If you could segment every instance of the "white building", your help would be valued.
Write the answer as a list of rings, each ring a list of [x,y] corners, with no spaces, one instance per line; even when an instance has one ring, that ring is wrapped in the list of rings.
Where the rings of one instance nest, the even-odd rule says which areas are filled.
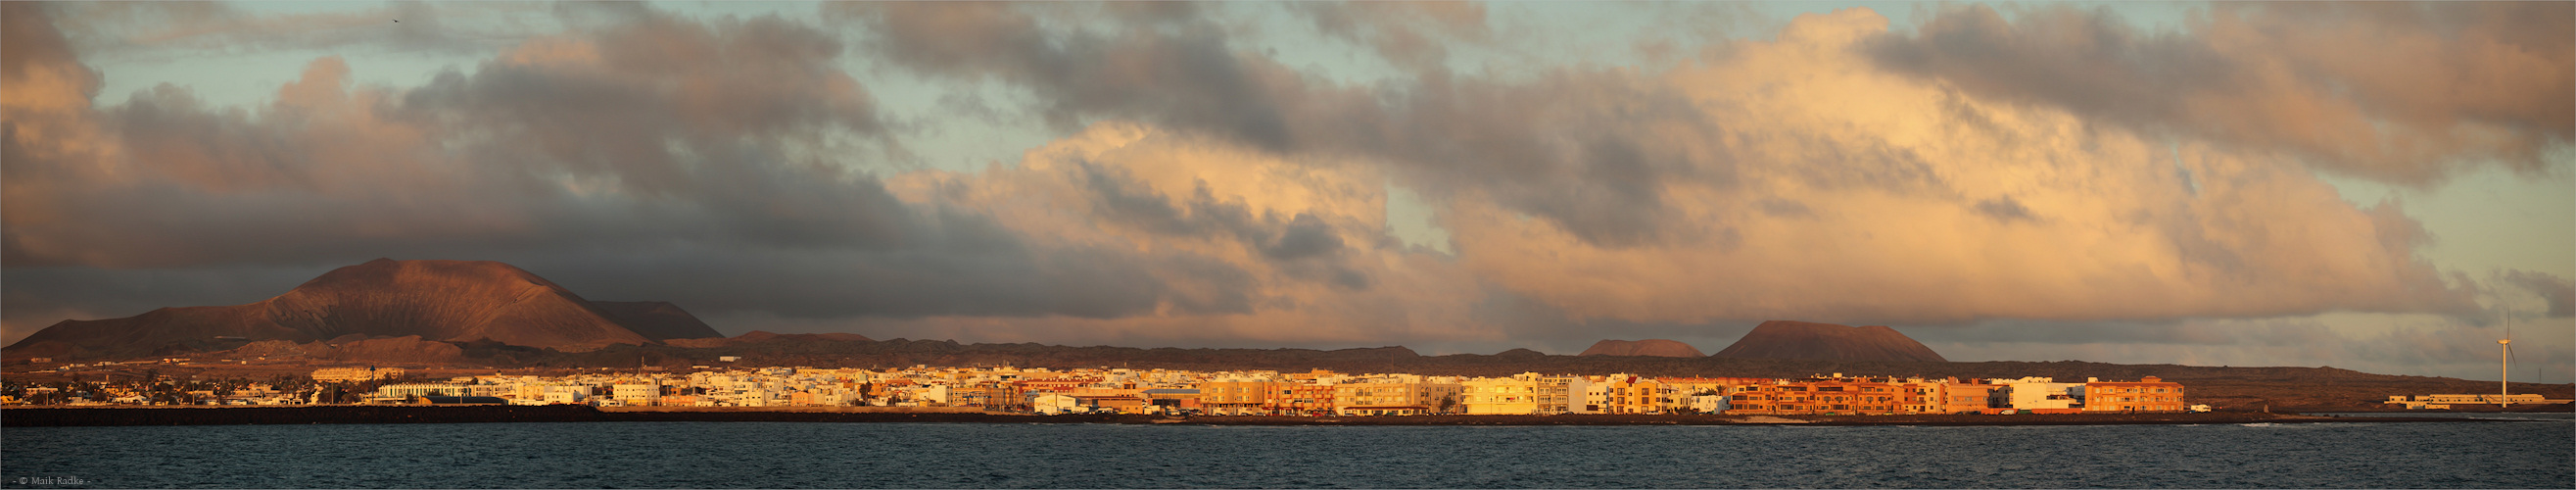
[[[2007,387],[1997,390],[2006,397],[2011,408],[2023,410],[2082,408],[2084,401],[2084,383],[2058,383],[2047,377],[2026,377],[2021,379],[1989,381],[1993,384],[2001,384]]]
[[[1722,413],[1730,407],[1727,395],[1694,395],[1685,397],[1688,401],[1688,407],[1702,414],[1717,414]]]
[[[635,406],[650,405],[659,401],[661,388],[658,384],[644,383],[614,384],[612,391],[613,398],[628,406]]]
[[[1065,413],[1076,413],[1084,411],[1079,399],[1073,396],[1056,393],[1030,393],[1028,403],[1038,414],[1053,415]]]
[[[383,397],[400,398],[412,396],[466,396],[471,391],[469,386],[457,384],[391,384],[378,387],[377,395]]]

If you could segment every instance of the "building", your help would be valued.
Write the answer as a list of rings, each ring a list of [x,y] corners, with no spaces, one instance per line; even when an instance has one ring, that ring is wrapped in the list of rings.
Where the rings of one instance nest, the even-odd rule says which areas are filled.
[[[392,384],[380,386],[376,393],[378,397],[395,398],[404,398],[420,396],[468,396],[471,392],[470,386],[458,384],[431,384],[409,383],[407,384]]]
[[[657,403],[661,395],[661,387],[658,383],[620,383],[612,386],[612,398],[625,405],[632,406],[645,406]]]
[[[404,370],[400,368],[378,368],[370,366],[366,367],[323,368],[312,371],[311,378],[318,382],[361,382],[403,377]]]
[[[1704,404],[1693,400],[1701,396],[1714,396],[1724,399],[1742,391],[1747,387],[1772,383],[1772,379],[1723,377],[1714,378],[1704,377],[1670,377],[1657,379],[1663,390],[1675,403],[1666,407],[1667,411],[1672,411],[1687,408],[1697,413],[1720,413],[1716,411],[1708,411],[1698,407]]]
[[[1239,379],[1200,383],[1199,404],[1210,414],[1246,415],[1265,412],[1278,383],[1266,381]]]
[[[2456,404],[2494,404],[2498,405],[2519,404],[2568,403],[2568,400],[2555,400],[2545,399],[2541,394],[2517,394],[2513,395],[2491,394],[2435,394],[2415,396],[2393,395],[2384,403],[2403,405],[2408,409],[2447,409]]]
[[[2084,405],[2085,383],[2058,383],[2047,377],[2026,377],[2012,380],[1989,380],[1990,383],[2003,385],[2002,392],[2007,408],[2026,413],[2071,413],[2080,412]]]
[[[1201,400],[1203,395],[1198,389],[1160,388],[1162,389],[1145,389],[1141,393],[1153,407],[1157,407],[1154,411],[1168,413],[1178,410],[1196,410],[1202,408]]]
[[[2187,409],[2184,399],[2184,388],[2180,383],[2164,382],[2156,376],[2147,376],[2136,382],[2103,382],[2089,379],[2084,385],[2083,409],[2087,412],[2181,412]]]
[[[1458,406],[1463,385],[1455,383],[1414,382],[1392,379],[1381,379],[1375,381],[1333,385],[1335,412],[1347,415],[1354,414],[1352,410],[1367,407],[1375,411],[1393,411],[1398,409],[1381,407],[1421,407],[1422,411],[1447,412]]]
[[[1070,395],[1048,392],[1031,392],[1026,394],[1027,399],[1026,403],[1034,412],[1047,415],[1053,415],[1069,413],[1079,413],[1087,410],[1078,398]]]
[[[1299,415],[1319,415],[1332,413],[1336,406],[1336,387],[1331,385],[1303,384],[1290,384],[1283,383],[1274,386],[1271,396],[1265,400],[1263,408],[1268,412],[1274,414]]]
[[[1945,413],[1992,413],[2009,405],[2000,398],[2003,385],[1976,383],[1981,380],[1971,380],[1971,383],[1951,383],[1946,386],[1946,392],[1943,396],[1943,405],[1941,411]]]
[[[1142,395],[1072,395],[1077,399],[1080,406],[1088,408],[1092,411],[1125,413],[1123,414],[1144,414],[1150,406]]]
[[[1938,402],[1950,391],[1943,382],[1885,377],[1843,377],[1838,372],[1835,376],[1793,381],[1781,381],[1774,384],[1746,386],[1741,392],[1728,396],[1730,407],[1725,413],[1731,415],[1748,414],[1880,415],[1889,414],[1941,413],[1947,406]]]
[[[1592,379],[1597,384],[1587,389],[1586,413],[1634,414],[1654,414],[1663,413],[1665,407],[1673,402],[1671,397],[1663,391],[1661,383],[1653,379],[1623,373]]]
[[[1466,413],[1472,415],[1509,415],[1542,414],[1540,383],[1534,372],[1505,378],[1479,378],[1463,381],[1461,385]]]
[[[1730,408],[1728,395],[1689,395],[1681,398],[1685,401],[1684,408],[1689,409],[1692,413],[1705,414],[1718,414],[1723,413]]]

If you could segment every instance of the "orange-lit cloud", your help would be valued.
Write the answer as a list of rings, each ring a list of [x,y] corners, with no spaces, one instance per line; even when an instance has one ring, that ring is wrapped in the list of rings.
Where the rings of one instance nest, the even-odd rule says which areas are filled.
[[[2316,167],[2369,178],[2418,184],[2442,180],[2459,169],[2492,160],[2527,173],[2543,172],[2576,141],[2576,44],[2576,5],[2560,2],[2234,2],[2214,4],[2180,32],[2152,33],[2128,26],[2106,10],[2086,11],[2067,6],[2032,7],[2010,22],[1990,6],[1966,5],[1945,9],[1910,35],[1884,35],[1867,46],[1874,58],[1899,71],[1932,76],[1987,98],[2048,104],[2102,120],[2227,143],[2246,151],[2285,150]]]

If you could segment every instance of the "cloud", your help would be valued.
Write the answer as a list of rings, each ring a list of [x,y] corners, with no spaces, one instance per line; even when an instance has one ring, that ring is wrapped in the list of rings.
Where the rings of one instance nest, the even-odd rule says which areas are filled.
[[[2353,206],[2294,156],[2237,140],[2101,120],[2146,106],[2069,107],[1888,67],[1886,19],[1861,8],[1794,19],[1775,39],[1735,41],[1653,67],[1545,67],[1525,77],[1423,70],[1410,79],[1360,86],[1336,84],[1235,46],[1235,28],[1193,5],[830,4],[823,18],[852,24],[850,34],[775,17],[690,20],[634,4],[564,4],[557,13],[573,31],[515,42],[470,70],[448,70],[415,87],[359,86],[339,59],[321,58],[262,107],[213,107],[170,85],[96,103],[96,79],[43,23],[42,9],[9,3],[5,224],[12,329],[31,321],[16,311],[130,315],[127,304],[88,294],[40,295],[52,283],[136,287],[130,270],[238,266],[290,272],[386,257],[506,260],[595,298],[672,300],[728,328],[845,329],[873,335],[1005,341],[1310,345],[1584,343],[1603,337],[1694,337],[1773,318],[1918,327],[2013,319],[2070,323],[2290,316],[2340,311],[2452,314],[2475,310],[2475,284],[2417,257],[2434,238],[2395,201]],[[850,55],[942,81],[993,81],[1023,91],[1061,136],[1014,161],[978,170],[871,171],[905,154],[871,91],[837,68]],[[1454,256],[1407,247],[1386,234],[1389,188],[1418,191],[1453,238]],[[1059,10],[1097,16],[1098,23],[1040,21]],[[26,282],[16,271],[57,267]]]
[[[2526,173],[2545,172],[2576,139],[2576,49],[2564,41],[2576,34],[2576,5],[2541,2],[2218,3],[2194,15],[2180,31],[2152,32],[2132,27],[2109,10],[2057,5],[2002,12],[1980,4],[1950,7],[1927,19],[1912,32],[1881,34],[1863,46],[1882,67],[1935,79],[1985,98],[2042,104],[2132,127],[2296,155],[2314,167],[2388,182],[2428,185],[2490,160]]]
[[[908,6],[860,14],[871,51],[933,75],[998,79],[1030,88],[1063,118],[1131,119],[1324,166],[1376,165],[1401,184],[1446,203],[1441,218],[1476,277],[1581,318],[1676,323],[1794,318],[1879,323],[1953,323],[1988,318],[2108,319],[2291,314],[2332,310],[2457,312],[2472,309],[2465,278],[2446,277],[2414,254],[2430,238],[2392,202],[2357,209],[2307,172],[2266,153],[2193,140],[2177,147],[2154,135],[2092,125],[2081,111],[2029,106],[1882,70],[1861,48],[1886,37],[1884,19],[1860,9],[1794,20],[1775,42],[1737,42],[1663,72],[1565,69],[1522,82],[1428,75],[1409,85],[1346,88],[1302,78],[1262,56],[1228,50],[1220,29],[1186,29],[1106,35],[1047,29],[1007,6],[948,9]],[[1210,104],[1132,101],[1143,92]],[[1109,76],[1127,73],[1225,73],[1231,76]],[[960,24],[1020,29],[931,29]]]
[[[2504,283],[2520,287],[2542,298],[2547,306],[2545,313],[2547,317],[2556,318],[2576,316],[2576,281],[2544,272],[2517,270],[2503,272],[2499,279]]]
[[[289,49],[340,49],[368,47],[400,52],[474,53],[503,48],[537,34],[530,21],[546,12],[535,3],[443,3],[400,1],[362,10],[263,15],[220,2],[74,2],[49,7],[60,14],[55,18],[73,43],[92,55],[135,56],[168,56],[210,52],[244,52]]]
[[[92,104],[98,81],[51,27],[41,4],[8,3],[5,234],[11,335],[61,319],[130,315],[146,307],[251,301],[293,285],[210,279],[211,274],[303,275],[376,257],[502,260],[544,274],[595,298],[671,300],[703,313],[750,311],[785,319],[923,316],[1117,318],[1162,311],[1187,314],[1249,311],[1245,273],[1221,260],[1088,243],[1034,243],[974,208],[899,200],[868,167],[869,159],[900,156],[866,89],[836,68],[841,43],[830,34],[776,18],[687,20],[649,9],[612,7],[568,13],[590,28],[526,41],[497,54],[473,71],[449,70],[416,87],[358,86],[338,57],[317,58],[267,105],[246,108],[205,105],[182,87],[162,85],[108,104]],[[1242,224],[1278,253],[1313,262],[1333,254],[1335,239],[1293,215]],[[1318,263],[1321,273],[1348,272],[1350,267]]]
[[[1488,26],[1483,4],[1451,1],[1425,1],[1421,2],[1301,2],[1286,5],[1290,12],[1307,18],[1315,29],[1326,36],[1344,39],[1369,48],[1381,58],[1392,64],[1414,70],[1444,69],[1449,45],[1456,43],[1482,43],[1491,41],[1492,31]]]
[[[530,41],[491,60],[470,76],[453,70],[411,89],[352,86],[347,65],[335,56],[317,59],[266,106],[253,109],[208,107],[183,88],[166,85],[135,93],[121,103],[87,110],[86,89],[28,92],[30,101],[73,109],[12,112],[12,126],[83,137],[28,138],[22,129],[12,141],[7,252],[12,265],[162,266],[228,261],[345,260],[481,246],[604,244],[694,228],[764,244],[899,243],[906,213],[863,172],[812,157],[811,152],[886,149],[883,129],[869,96],[853,79],[829,67],[840,50],[832,37],[773,18],[698,23],[653,16],[613,28]],[[66,57],[28,73],[78,73],[80,64]]]

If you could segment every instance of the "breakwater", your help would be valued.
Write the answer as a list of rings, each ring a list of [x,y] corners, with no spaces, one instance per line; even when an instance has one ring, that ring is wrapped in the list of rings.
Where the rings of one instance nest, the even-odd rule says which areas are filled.
[[[0,427],[469,423],[548,422],[739,422],[1177,424],[1260,426],[1318,425],[1377,426],[1723,425],[1928,426],[2202,424],[2251,423],[2424,422],[2474,422],[2480,419],[2379,417],[2333,417],[2261,413],[2072,414],[2031,415],[1747,416],[1685,415],[1456,415],[1352,417],[1226,416],[1171,417],[1146,415],[1037,415],[980,411],[968,408],[912,407],[662,407],[600,408],[577,405],[509,406],[324,405],[320,406],[188,407],[14,407],[0,410]]]

